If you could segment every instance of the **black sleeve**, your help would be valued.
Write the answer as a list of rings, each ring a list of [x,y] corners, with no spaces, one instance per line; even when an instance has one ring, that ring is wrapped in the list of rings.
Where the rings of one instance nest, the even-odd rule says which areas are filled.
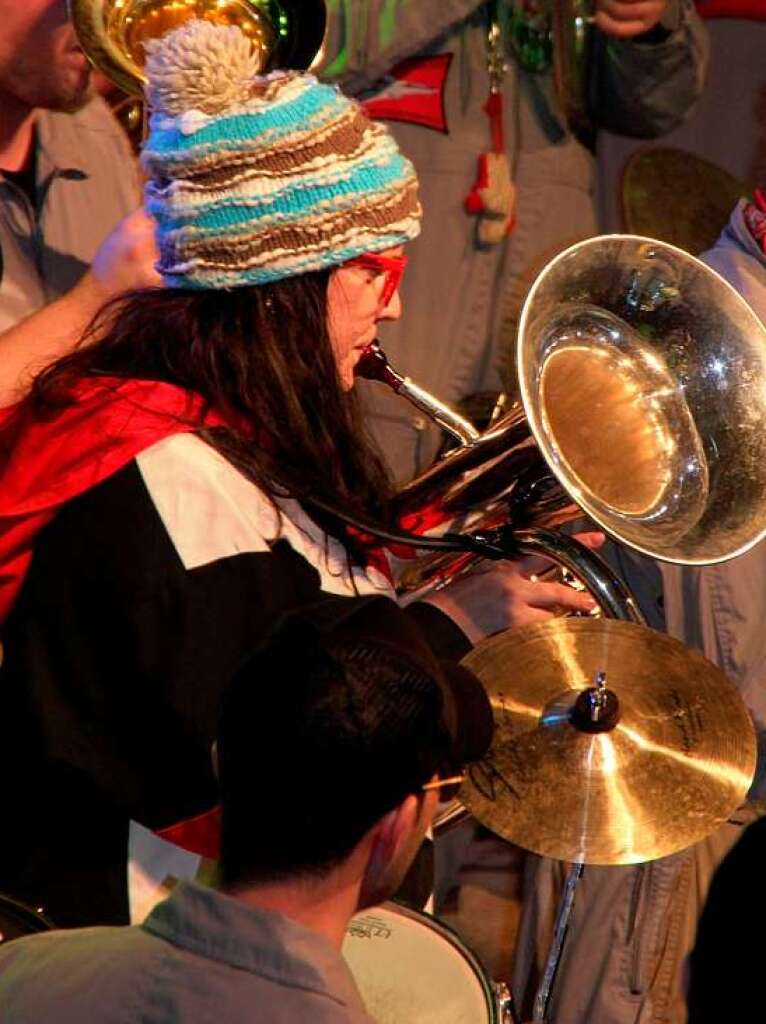
[[[708,42],[706,30],[691,0],[672,0],[662,22],[648,33],[629,39],[616,39],[594,31],[589,73],[589,106],[591,115],[597,126],[623,135],[640,138],[656,138],[668,133],[683,121],[701,95],[706,77],[708,58]]]
[[[460,661],[471,649],[472,645],[458,625],[448,616],[435,606],[424,602],[416,602],[405,608],[406,614],[417,624],[427,639],[432,650],[437,657],[445,660]]]
[[[5,842],[0,845],[0,889],[46,907],[59,925],[121,922],[127,919],[125,860],[129,819],[156,830],[208,810],[218,802],[210,758],[220,694],[243,659],[262,642],[284,614],[321,597],[320,574],[283,539],[265,550],[240,552],[191,569],[184,567],[146,490],[139,468],[134,463],[66,506],[39,536],[30,570],[4,630],[5,661],[0,672],[4,703],[0,727],[0,763],[10,791],[4,805]]]

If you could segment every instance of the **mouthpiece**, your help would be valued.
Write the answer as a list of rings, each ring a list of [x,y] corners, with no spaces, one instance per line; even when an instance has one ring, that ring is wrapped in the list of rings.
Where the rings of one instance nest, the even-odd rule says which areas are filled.
[[[480,433],[470,422],[437,398],[418,386],[408,377],[403,377],[393,370],[378,342],[374,341],[364,351],[355,368],[355,374],[361,378],[383,383],[409,401],[457,439],[461,445],[470,444],[479,439]]]
[[[386,385],[398,393],[404,383],[405,379],[396,373],[391,367],[385,354],[377,341],[373,341],[363,352],[355,367],[355,374],[363,379],[375,381]]]

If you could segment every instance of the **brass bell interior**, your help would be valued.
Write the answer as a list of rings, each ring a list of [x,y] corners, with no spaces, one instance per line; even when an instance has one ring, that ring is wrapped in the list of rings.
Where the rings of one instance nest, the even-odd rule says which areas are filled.
[[[613,536],[654,557],[685,564],[707,564],[729,558],[751,547],[766,530],[766,337],[760,321],[733,289],[707,266],[673,246],[634,236],[603,236],[575,245],[549,264],[534,284],[521,317],[518,350],[519,383],[530,429],[550,468],[573,500]]]
[[[83,49],[94,65],[125,92],[141,97],[143,86],[144,43],[193,18],[200,18],[222,24],[235,24],[251,41],[254,52],[261,56],[261,70],[265,73],[276,68],[306,69],[312,62],[321,47],[326,26],[325,0],[69,0],[70,13]]]

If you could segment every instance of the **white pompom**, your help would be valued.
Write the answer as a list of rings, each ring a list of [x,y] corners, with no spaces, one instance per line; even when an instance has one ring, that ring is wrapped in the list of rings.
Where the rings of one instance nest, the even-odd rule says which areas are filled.
[[[251,80],[261,71],[259,56],[253,52],[250,42],[237,27],[193,18],[159,38],[146,43],[147,98],[152,111],[174,116],[194,108],[214,115],[248,98]]]

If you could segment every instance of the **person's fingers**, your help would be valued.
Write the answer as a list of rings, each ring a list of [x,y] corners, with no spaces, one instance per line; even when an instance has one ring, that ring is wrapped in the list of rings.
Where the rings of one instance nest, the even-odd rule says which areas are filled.
[[[567,611],[589,612],[596,607],[596,602],[588,592],[576,590],[564,584],[554,583],[534,583],[524,595],[528,604],[534,608],[553,609],[563,609]]]
[[[528,578],[550,571],[556,564],[554,560],[546,556],[536,554],[532,555],[524,555],[517,559],[504,562],[484,562],[479,571],[492,571],[494,567],[503,566],[512,567],[513,571]],[[597,550],[601,548],[607,539],[602,531],[584,531],[573,535],[573,538],[591,550]]]
[[[606,34],[618,38],[629,38],[649,31],[657,25],[666,7],[664,0],[598,0],[594,21],[597,27]]]
[[[606,540],[605,533],[598,531],[584,531],[573,535],[575,539],[585,546],[592,550],[597,550],[602,547]]]
[[[509,628],[520,628],[527,625],[531,625],[547,621],[554,617],[556,613],[555,610],[550,610],[536,607],[532,605],[528,605],[518,612],[514,624]]]

